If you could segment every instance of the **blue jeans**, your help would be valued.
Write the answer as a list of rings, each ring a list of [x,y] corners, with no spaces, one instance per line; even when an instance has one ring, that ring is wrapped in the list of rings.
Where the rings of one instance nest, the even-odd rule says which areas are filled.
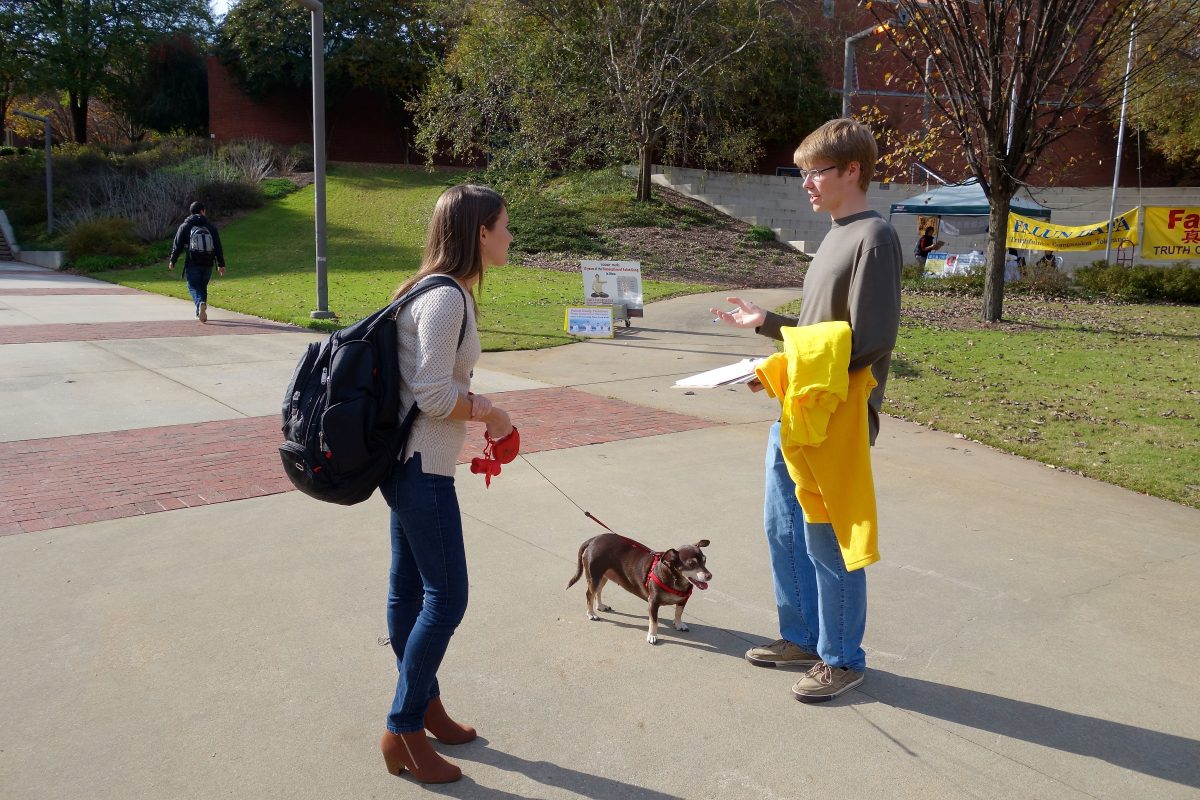
[[[865,670],[865,654],[861,646],[866,624],[866,577],[864,569],[847,571],[832,524],[806,522],[780,448],[780,422],[771,427],[765,462],[766,476],[764,525],[769,547],[782,638],[817,653],[827,665]]]
[[[396,734],[423,730],[423,719],[429,701],[440,693],[436,674],[451,639],[467,608],[468,584],[461,515],[452,477],[423,473],[419,452],[404,464],[398,463],[380,488],[391,509],[391,539],[392,553],[387,614],[388,630],[397,665],[398,677],[393,703],[387,719],[387,728]]]
[[[207,303],[207,290],[213,271],[213,266],[204,267],[193,265],[184,265],[184,275],[189,293],[194,301],[197,316],[201,303]]]

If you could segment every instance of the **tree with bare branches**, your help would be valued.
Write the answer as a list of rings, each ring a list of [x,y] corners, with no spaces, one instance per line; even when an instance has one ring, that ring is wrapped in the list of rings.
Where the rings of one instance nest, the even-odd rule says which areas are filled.
[[[1150,75],[1156,54],[1197,36],[1195,11],[1200,0],[937,0],[896,0],[867,4],[880,22],[908,18],[909,25],[893,25],[886,31],[897,50],[923,82],[925,58],[931,54],[935,68],[926,89],[960,141],[964,158],[991,203],[982,320],[994,322],[1002,317],[1005,241],[1011,200],[1049,146],[1077,128],[1091,124],[1110,125],[1112,109],[1121,103],[1125,71],[1112,81],[1108,65],[1123,61],[1137,16],[1176,20],[1176,25],[1145,25],[1146,35],[1137,37],[1133,76]]]
[[[753,44],[762,33],[767,10],[776,0],[515,0],[516,4],[543,21],[556,35],[560,46],[600,67],[607,94],[639,154],[638,200],[651,199],[651,164],[668,131],[668,119],[691,97],[701,90],[708,75]]]

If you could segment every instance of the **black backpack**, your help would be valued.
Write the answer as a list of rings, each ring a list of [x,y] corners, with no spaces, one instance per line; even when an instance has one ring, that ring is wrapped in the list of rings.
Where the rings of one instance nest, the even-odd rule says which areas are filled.
[[[419,410],[415,402],[402,421],[400,417],[400,392],[402,380],[398,363],[397,316],[404,304],[436,287],[450,285],[462,290],[451,277],[437,276],[422,282],[387,307],[354,324],[329,336],[326,340],[309,344],[293,375],[282,402],[282,429],[285,440],[279,449],[284,471],[298,490],[319,500],[351,506],[369,498],[389,473],[406,442]],[[463,291],[464,315],[458,342],[461,347],[466,327],[466,295]]]

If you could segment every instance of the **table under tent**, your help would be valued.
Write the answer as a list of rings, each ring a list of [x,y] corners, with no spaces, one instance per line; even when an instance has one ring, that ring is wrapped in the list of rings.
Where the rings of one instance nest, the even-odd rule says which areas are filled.
[[[972,178],[957,184],[942,186],[890,205],[890,217],[897,214],[916,215],[919,219],[914,233],[910,237],[905,229],[898,226],[902,242],[911,249],[912,243],[923,234],[926,227],[933,224],[935,237],[947,243],[940,251],[962,255],[956,260],[964,268],[978,261],[968,256],[977,253],[982,257],[982,249],[979,245],[980,236],[988,230],[990,206],[977,179]],[[1028,198],[1013,196],[1010,205],[1011,212],[1032,218],[1050,220],[1051,210]],[[1031,252],[1024,257],[1031,262],[1042,254]]]

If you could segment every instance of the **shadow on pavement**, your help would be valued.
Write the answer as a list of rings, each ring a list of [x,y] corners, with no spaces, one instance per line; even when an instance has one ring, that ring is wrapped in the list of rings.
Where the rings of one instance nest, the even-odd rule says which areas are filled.
[[[561,766],[545,760],[532,761],[488,748],[488,740],[481,737],[475,741],[482,743],[483,747],[471,746],[446,754],[459,762],[473,761],[507,772],[521,774],[531,780],[549,787],[556,787],[588,798],[619,798],[623,800],[683,800],[683,798],[599,775],[595,775]],[[493,800],[529,800],[523,796],[472,784],[452,784],[444,787],[426,786],[426,789],[457,797],[475,797]]]
[[[691,620],[685,611],[682,621],[690,627],[688,632],[676,631],[673,627],[674,612],[670,606],[663,606],[660,610],[657,637],[659,647],[683,646],[742,659],[749,648],[771,640],[770,636],[742,632]],[[607,612],[599,612],[600,619],[595,624],[606,623],[637,631],[643,641],[648,631],[648,618],[646,614],[629,613],[614,610]]]
[[[1191,787],[1200,788],[1200,741],[985,693],[871,669],[860,694],[895,707],[1006,737],[1101,760],[1128,770]]]

